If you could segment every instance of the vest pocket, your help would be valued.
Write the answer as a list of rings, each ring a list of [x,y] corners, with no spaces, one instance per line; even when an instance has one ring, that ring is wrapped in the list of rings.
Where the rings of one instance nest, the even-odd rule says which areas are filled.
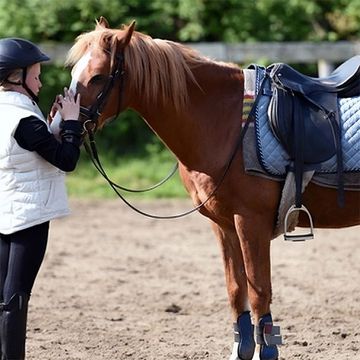
[[[62,211],[67,208],[67,202],[66,193],[64,190],[65,185],[62,178],[55,178],[43,181],[42,189],[41,194],[41,199],[43,212],[48,213],[57,213],[58,211]]]

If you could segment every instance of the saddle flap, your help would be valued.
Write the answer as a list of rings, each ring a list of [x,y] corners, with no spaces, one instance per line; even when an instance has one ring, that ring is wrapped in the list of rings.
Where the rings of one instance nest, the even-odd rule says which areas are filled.
[[[315,106],[304,97],[300,96],[296,96],[284,88],[273,86],[273,94],[269,104],[268,113],[271,128],[274,134],[287,151],[291,159],[294,159],[296,155],[296,142],[300,141],[303,142],[303,155],[305,164],[317,164],[327,160],[336,154],[336,135],[330,118],[322,109]],[[296,122],[302,122],[302,133],[299,133],[298,127]]]

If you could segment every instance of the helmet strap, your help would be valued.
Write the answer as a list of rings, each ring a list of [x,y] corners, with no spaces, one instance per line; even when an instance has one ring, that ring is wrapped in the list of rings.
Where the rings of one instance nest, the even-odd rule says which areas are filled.
[[[5,80],[4,81],[4,82],[14,85],[22,85],[22,83],[21,82],[17,82],[11,81],[7,79]]]
[[[23,68],[22,85],[25,90],[26,90],[33,100],[37,103],[39,102],[39,99],[27,85],[26,83],[27,69],[26,67]]]

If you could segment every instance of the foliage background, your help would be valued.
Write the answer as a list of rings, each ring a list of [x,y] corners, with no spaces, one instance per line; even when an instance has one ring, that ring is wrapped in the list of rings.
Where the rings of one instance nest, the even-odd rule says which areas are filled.
[[[102,15],[107,18],[113,28],[136,19],[138,30],[154,37],[163,38],[183,42],[245,42],[268,41],[333,41],[358,39],[360,34],[360,0],[166,0],[58,0],[0,0],[0,37],[23,37],[38,43],[52,42],[72,43],[79,34],[94,28],[95,20]],[[129,111],[121,115],[121,121],[117,120],[105,129],[97,139],[108,163],[116,163],[120,153],[123,158],[147,158],[162,152],[159,142],[136,114]],[[54,98],[70,80],[69,70],[61,66],[48,65],[43,67],[43,87],[40,105],[45,114],[48,110]]]

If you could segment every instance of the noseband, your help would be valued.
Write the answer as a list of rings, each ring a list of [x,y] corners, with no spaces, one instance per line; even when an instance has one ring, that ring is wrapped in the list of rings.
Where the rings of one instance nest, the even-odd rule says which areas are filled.
[[[83,117],[85,119],[84,124],[84,131],[95,130],[98,126],[98,120],[102,113],[104,109],[107,102],[109,96],[115,84],[118,79],[120,80],[119,90],[118,105],[117,112],[115,117],[117,117],[120,111],[121,102],[123,89],[124,77],[125,70],[124,69],[124,55],[123,51],[115,56],[116,62],[112,69],[107,81],[102,90],[97,96],[95,102],[88,108],[80,105],[80,113]],[[90,124],[92,127],[87,126]]]

